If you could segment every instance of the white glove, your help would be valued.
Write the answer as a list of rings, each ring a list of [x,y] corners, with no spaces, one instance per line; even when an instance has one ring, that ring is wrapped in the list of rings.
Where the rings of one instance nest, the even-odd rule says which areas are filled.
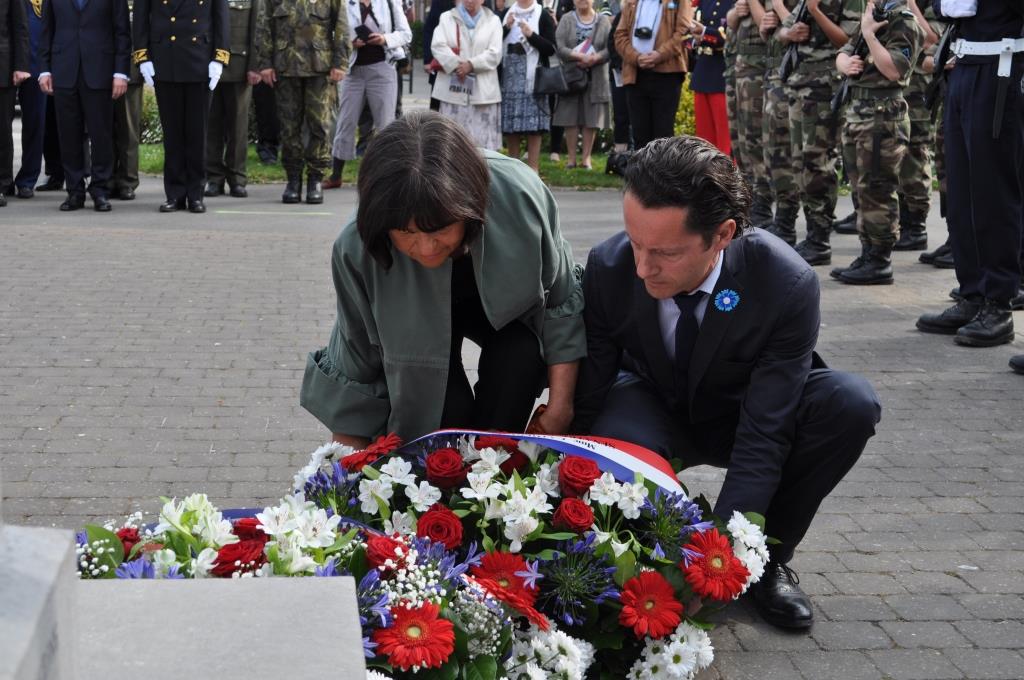
[[[223,72],[223,66],[220,62],[214,61],[210,61],[208,69],[208,73],[210,81],[209,88],[212,92],[214,90]]]
[[[144,61],[139,66],[139,70],[144,79],[145,83],[150,86],[154,85],[155,70],[152,61]]]

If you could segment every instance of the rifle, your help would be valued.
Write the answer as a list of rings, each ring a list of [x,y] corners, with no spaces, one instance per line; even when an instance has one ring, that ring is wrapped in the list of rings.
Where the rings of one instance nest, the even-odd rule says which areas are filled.
[[[799,44],[795,43],[791,43],[787,48],[783,56],[779,71],[780,78],[785,83],[798,66],[800,61],[799,50],[798,52]],[[809,25],[810,23],[810,12],[807,6],[807,0],[801,0],[793,12],[795,16],[795,21]]]
[[[925,104],[930,113],[933,122],[937,114],[937,105],[944,90],[946,75],[945,65],[949,58],[957,26],[955,22],[949,24],[944,31],[937,46],[933,59],[933,69],[932,76],[927,86],[925,96]]]
[[[832,118],[836,117],[849,100],[851,95],[850,89],[852,86],[851,81],[860,79],[860,73],[855,76],[845,76],[839,89],[833,97],[830,103]],[[869,49],[863,34],[861,32],[854,44],[852,56],[866,59]],[[895,3],[889,3],[884,7],[874,6],[873,18],[877,22],[883,22],[888,20],[890,16],[890,8]]]

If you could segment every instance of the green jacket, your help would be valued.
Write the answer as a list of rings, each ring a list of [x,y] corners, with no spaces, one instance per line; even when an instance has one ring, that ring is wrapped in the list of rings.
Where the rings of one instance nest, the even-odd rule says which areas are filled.
[[[267,0],[259,9],[256,43],[258,70],[274,68],[280,77],[308,77],[328,73],[332,67],[348,72],[351,43],[349,38],[348,13],[343,0]]]
[[[426,269],[394,249],[394,265],[387,272],[366,253],[353,220],[344,227],[333,248],[332,271],[337,297],[337,319],[327,347],[309,354],[299,402],[333,432],[369,437],[395,431],[406,441],[439,428],[448,376],[451,343],[451,261],[436,269]],[[489,202],[483,234],[470,249],[484,311],[495,329],[518,319],[535,333],[548,365],[579,360],[586,354],[580,267],[574,264],[571,247],[560,235],[557,206],[549,190],[525,164],[496,153],[484,151],[491,175]]]

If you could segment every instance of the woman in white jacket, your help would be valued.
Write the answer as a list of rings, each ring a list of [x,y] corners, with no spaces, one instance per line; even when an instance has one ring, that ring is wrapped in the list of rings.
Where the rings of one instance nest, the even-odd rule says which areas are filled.
[[[394,120],[398,93],[396,62],[406,56],[406,47],[411,43],[412,34],[400,0],[347,0],[349,35],[352,42],[348,77],[340,84],[340,106],[332,149],[333,165],[331,176],[323,185],[325,189],[336,188],[341,185],[341,175],[345,161],[356,159],[355,135],[360,116],[365,106],[369,105],[373,117],[374,129],[379,130]]]
[[[452,9],[442,14],[431,42],[432,53],[440,68],[434,86],[432,96],[440,102],[440,112],[460,123],[479,147],[494,150],[501,149],[501,93],[497,69],[501,59],[503,34],[500,20],[492,11],[482,5],[482,0],[462,0]]]

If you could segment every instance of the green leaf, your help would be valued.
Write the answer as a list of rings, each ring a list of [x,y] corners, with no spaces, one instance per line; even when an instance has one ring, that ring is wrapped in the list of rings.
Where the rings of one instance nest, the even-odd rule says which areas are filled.
[[[366,575],[369,570],[369,565],[366,554],[365,549],[360,548],[354,551],[349,561],[349,570],[357,583]]]
[[[360,472],[362,475],[369,479],[374,480],[379,479],[381,473],[370,465],[365,465]]]
[[[418,677],[424,680],[458,680],[460,673],[460,665],[457,659],[452,656],[444,665],[439,668],[417,673]]]
[[[454,652],[458,658],[464,658],[468,657],[468,642],[469,638],[468,634],[462,626],[458,623],[453,622],[454,624],[455,643]]]
[[[344,534],[338,536],[334,544],[325,550],[325,554],[329,555],[339,551],[349,543],[359,534],[359,528],[354,528]]]
[[[536,558],[545,561],[549,561],[555,558],[559,554],[558,551],[548,548],[550,549],[545,549],[533,555]]]
[[[490,553],[494,551],[494,545],[493,541],[489,536],[485,534],[482,538],[481,544],[483,549],[485,553]]]
[[[620,630],[594,632],[589,636],[589,640],[597,650],[606,649],[610,649],[617,650],[622,648],[624,639],[626,632],[625,628]]]
[[[513,470],[513,478],[514,488],[525,497],[529,496],[529,493],[522,479],[516,470]]]
[[[490,680],[497,678],[498,668],[497,661],[493,656],[481,656],[466,664],[463,670],[463,677],[467,680]]]
[[[764,516],[758,513],[752,512],[743,513],[744,517],[754,524],[760,528],[763,533],[765,531],[766,521]]]
[[[377,504],[379,513],[381,517],[385,520],[390,519],[391,514],[391,510],[389,504],[385,501],[375,494],[372,494]]]
[[[571,532],[555,532],[553,533],[542,533],[536,538],[543,539],[549,539],[558,541],[576,539],[578,534]]]
[[[783,542],[778,539],[773,537],[768,536],[770,537],[766,537],[766,544],[769,545],[781,545],[782,543]]]
[[[636,563],[636,559],[632,551],[626,550],[616,558],[614,563],[616,570],[614,577],[617,584],[621,587],[628,579],[632,578],[635,572]]]
[[[458,518],[462,519],[466,517],[472,513],[469,509],[457,509],[453,510],[453,514],[455,514]]]
[[[115,570],[124,560],[124,552],[122,543],[115,533],[103,527],[96,525],[85,525],[87,540],[90,545],[97,541],[108,541],[104,546],[107,550],[113,548],[113,552],[105,552],[101,555],[94,555],[97,559],[96,567],[108,566],[107,572],[96,578],[115,579]]]

